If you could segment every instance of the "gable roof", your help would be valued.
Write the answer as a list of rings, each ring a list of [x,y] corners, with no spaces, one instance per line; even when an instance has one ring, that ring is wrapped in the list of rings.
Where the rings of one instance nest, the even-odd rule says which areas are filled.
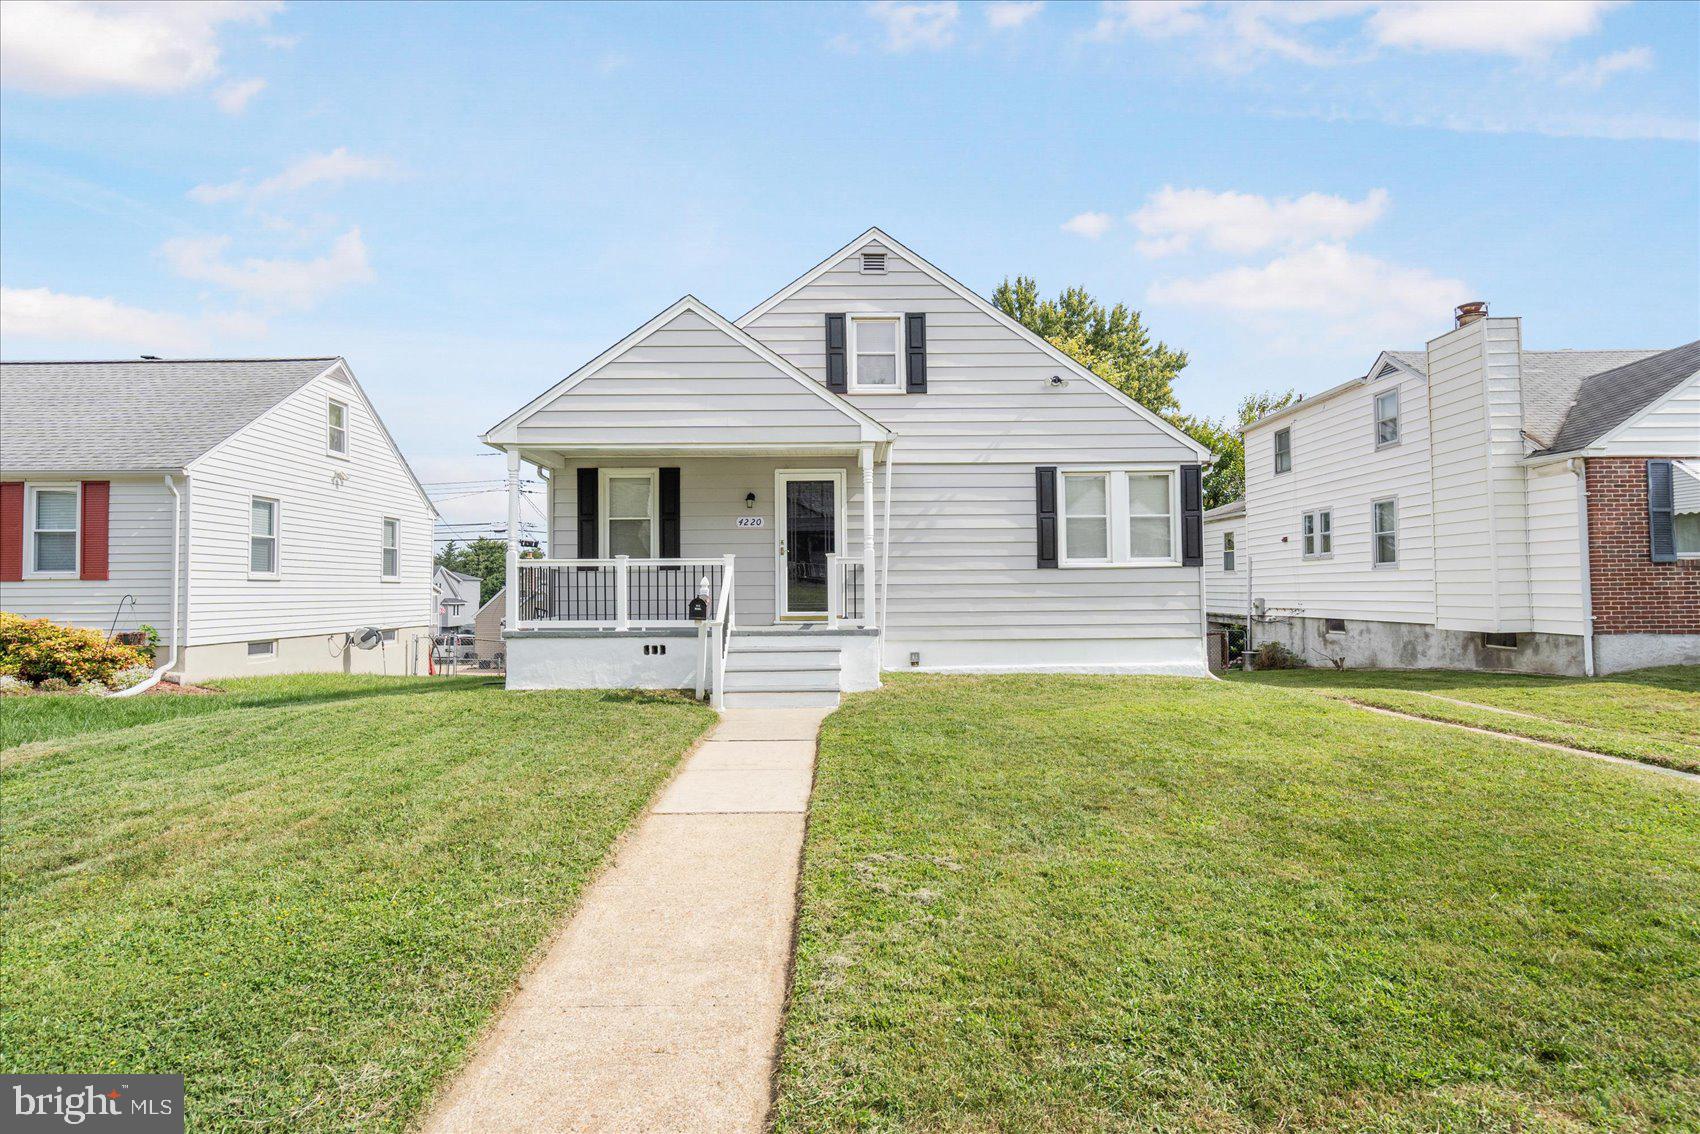
[[[1202,518],[1206,521],[1232,519],[1245,515],[1245,501],[1243,497],[1203,512]]]
[[[0,414],[4,419],[0,466],[20,471],[57,472],[174,470],[184,468],[341,361],[335,356],[296,359],[144,360],[0,363]]]
[[[1578,451],[1609,435],[1644,410],[1651,407],[1700,370],[1700,340],[1696,341],[1581,379],[1571,404],[1545,453],[1552,454]]]
[[[872,227],[735,320],[738,327],[744,327],[833,267],[862,246],[875,241],[896,252],[907,262],[1046,354],[1073,374],[1090,383],[1157,427],[1164,433],[1202,457],[1212,456],[1209,449],[1177,427],[1095,374],[1049,342],[943,271],[877,227]]]
[[[693,295],[687,294],[484,433],[480,439],[489,445],[518,444],[517,426],[523,419],[593,375],[628,349],[685,312],[695,313],[741,346],[747,349],[860,426],[863,440],[888,441],[892,435],[884,427],[848,401],[827,389]]]

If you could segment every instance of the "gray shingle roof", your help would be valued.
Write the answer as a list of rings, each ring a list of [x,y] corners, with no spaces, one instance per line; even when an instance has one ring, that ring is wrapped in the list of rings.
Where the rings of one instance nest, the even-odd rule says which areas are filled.
[[[1659,353],[1642,355],[1640,359],[1578,379],[1573,399],[1546,451],[1553,453],[1572,452],[1585,447],[1609,433],[1658,400],[1700,370],[1700,340]]]
[[[18,471],[59,472],[141,471],[183,468],[339,361],[336,357],[290,359],[56,362],[0,362],[0,468]]]
[[[1201,517],[1205,520],[1227,519],[1243,515],[1245,511],[1245,502],[1243,497],[1204,511]]]

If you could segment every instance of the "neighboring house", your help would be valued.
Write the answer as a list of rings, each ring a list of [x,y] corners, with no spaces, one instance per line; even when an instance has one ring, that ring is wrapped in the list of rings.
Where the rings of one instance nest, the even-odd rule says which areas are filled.
[[[1209,510],[1203,514],[1203,541],[1205,562],[1207,611],[1212,621],[1244,622],[1247,608],[1247,573],[1240,550],[1244,542],[1246,528],[1245,503],[1242,498]]]
[[[298,359],[0,363],[0,609],[106,631],[152,626],[161,634],[161,664],[183,679],[305,671],[405,672],[425,655],[412,642],[428,630],[434,510],[342,358]],[[366,626],[383,631],[381,649],[349,649],[347,636]]]
[[[459,573],[439,566],[433,576],[433,589],[435,597],[435,607],[432,623],[433,634],[470,629],[479,608],[482,583],[480,578]]]
[[[1250,573],[1253,644],[1278,639],[1314,662],[1343,659],[1350,666],[1489,668],[1563,674],[1603,673],[1658,664],[1700,662],[1700,490],[1700,342],[1666,351],[1526,351],[1518,318],[1487,318],[1483,303],[1459,307],[1456,327],[1420,352],[1384,352],[1364,376],[1272,413],[1246,428],[1246,534],[1237,540],[1236,573]],[[1230,598],[1219,556],[1207,556],[1214,618],[1244,620],[1243,605]]]
[[[501,664],[505,661],[505,652],[502,634],[506,600],[504,587],[477,611],[473,631],[476,642],[476,657],[479,662]]]
[[[732,323],[693,296],[679,300],[489,431],[483,440],[508,454],[511,531],[517,531],[520,460],[547,470],[554,559],[518,561],[510,543],[507,675],[510,686],[691,686],[700,663],[687,603],[706,579],[712,615],[727,614],[726,691],[743,703],[835,701],[840,690],[875,687],[882,668],[977,672],[1047,671],[1204,673],[1199,471],[1207,450],[876,228],[855,239]]]

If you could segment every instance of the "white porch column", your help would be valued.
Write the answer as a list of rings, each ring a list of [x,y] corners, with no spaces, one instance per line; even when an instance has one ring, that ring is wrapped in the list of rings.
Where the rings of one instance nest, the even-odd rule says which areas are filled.
[[[862,625],[878,625],[874,611],[875,547],[874,464],[874,444],[865,442],[860,448],[860,465],[862,478],[863,516]]]
[[[519,560],[521,459],[519,449],[506,449],[508,502],[507,519],[507,544],[505,580],[506,599],[505,604],[507,629],[517,629],[519,624]]]

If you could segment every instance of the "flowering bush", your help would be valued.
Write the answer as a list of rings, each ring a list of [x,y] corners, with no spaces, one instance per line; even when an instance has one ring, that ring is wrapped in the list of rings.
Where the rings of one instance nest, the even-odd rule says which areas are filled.
[[[115,673],[109,683],[113,689],[118,690],[130,688],[151,676],[152,670],[147,665],[124,668]]]
[[[46,682],[57,681],[67,687],[93,682],[108,684],[119,670],[145,665],[146,660],[138,649],[108,641],[99,631],[58,625],[46,619],[28,619],[0,611],[0,672],[9,673],[46,688]]]

